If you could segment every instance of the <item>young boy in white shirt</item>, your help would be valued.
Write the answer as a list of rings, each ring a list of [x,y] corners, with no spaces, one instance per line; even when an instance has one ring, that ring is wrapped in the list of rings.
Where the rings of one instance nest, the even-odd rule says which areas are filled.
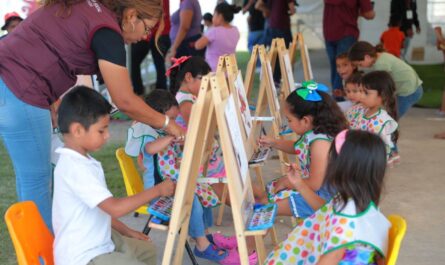
[[[134,196],[123,198],[115,198],[107,188],[103,170],[100,163],[87,153],[101,149],[109,137],[108,125],[110,120],[109,113],[111,106],[98,92],[84,86],[78,86],[64,96],[58,111],[58,123],[60,131],[63,135],[65,147],[57,150],[60,156],[54,172],[53,224],[55,236],[54,247],[54,257],[56,265],[80,265],[93,264],[102,265],[122,264],[129,265],[156,264],[156,252],[155,247],[150,241],[149,237],[140,232],[131,229],[117,219],[160,196],[172,196],[176,186],[171,180],[167,180]]]

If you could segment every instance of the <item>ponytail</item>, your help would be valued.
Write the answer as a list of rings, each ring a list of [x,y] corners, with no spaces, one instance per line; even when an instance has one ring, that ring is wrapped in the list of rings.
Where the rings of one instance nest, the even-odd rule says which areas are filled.
[[[363,41],[359,41],[354,44],[350,49],[348,53],[348,56],[350,61],[360,61],[364,60],[365,55],[375,58],[377,57],[377,53],[385,50],[381,47],[376,47],[371,44],[368,42]]]
[[[321,97],[321,101],[309,101],[304,99],[297,94],[298,88],[285,99],[291,113],[299,119],[301,119],[305,116],[313,116],[312,126],[315,133],[322,133],[334,138],[340,131],[348,128],[348,123],[344,115],[334,100],[327,93],[320,91],[316,91]]]
[[[224,2],[219,4],[215,7],[215,12],[222,15],[224,20],[228,23],[230,23],[233,19],[235,14],[241,11],[242,8],[240,6],[232,5],[227,4],[229,3]]]
[[[193,77],[197,77],[199,75],[203,76],[208,74],[212,70],[208,64],[202,57],[198,56],[193,56],[188,59],[182,63],[175,67],[169,69],[170,73],[169,75],[170,79],[170,91],[174,96],[178,92],[187,72],[189,72]]]

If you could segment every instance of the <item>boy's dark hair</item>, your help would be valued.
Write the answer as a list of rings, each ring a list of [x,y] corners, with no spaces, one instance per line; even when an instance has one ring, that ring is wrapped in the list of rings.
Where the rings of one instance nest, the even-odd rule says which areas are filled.
[[[363,212],[372,201],[378,206],[383,186],[383,182],[386,166],[386,151],[384,141],[377,135],[366,131],[356,130],[348,130],[345,141],[338,155],[336,148],[336,139],[332,144],[329,153],[329,159],[324,182],[327,186],[329,191],[334,194],[338,192],[342,205],[341,209],[335,209],[340,211],[345,205],[350,198],[354,200],[358,213]]]
[[[218,4],[215,8],[215,12],[222,15],[224,20],[229,23],[233,20],[234,16],[234,14],[240,12],[242,8],[240,6],[232,5],[229,4],[225,2]]]
[[[171,69],[170,78],[170,92],[174,95],[176,95],[187,72],[190,72],[193,77],[197,77],[199,75],[203,76],[208,74],[211,70],[211,69],[207,62],[202,57],[198,56],[192,56],[186,61],[177,67]]]
[[[377,52],[381,52],[385,51],[380,47],[381,46],[377,47],[374,46],[368,42],[364,41],[358,41],[349,49],[348,56],[350,61],[360,61],[364,59],[365,55],[369,55],[371,57],[376,58],[377,56]]]
[[[72,123],[77,122],[81,124],[87,131],[91,125],[97,122],[99,118],[108,115],[112,108],[111,104],[99,93],[93,89],[85,86],[76,86],[64,96],[58,110],[58,123],[59,129],[62,134],[69,133],[69,128]]]
[[[163,89],[156,89],[152,91],[146,96],[145,95],[144,101],[152,108],[158,112],[165,114],[171,107],[175,106],[179,106],[179,105],[176,99],[170,92]]]
[[[388,25],[388,27],[400,27],[402,19],[400,15],[394,14],[393,13],[390,17]]]
[[[207,12],[207,14],[206,12],[203,16],[203,20],[205,21],[209,21],[212,22],[213,16],[212,14]]]
[[[286,100],[287,103],[290,108],[290,112],[298,118],[300,119],[306,116],[313,116],[313,129],[315,133],[322,133],[332,137],[334,137],[341,131],[348,128],[348,123],[343,113],[340,109],[335,101],[326,92],[317,91],[322,98],[322,100],[317,102],[304,100],[296,92],[298,89],[289,94]]]
[[[389,73],[385,71],[375,71],[364,74],[361,80],[361,85],[366,89],[372,90],[376,90],[378,94],[382,98],[383,104],[385,109],[392,118],[397,121],[398,119],[397,107],[396,94],[396,88],[393,79]],[[396,143],[398,139],[399,130],[398,132],[398,128],[393,134],[393,141]]]
[[[357,72],[353,72],[351,76],[348,77],[345,81],[345,85],[348,84],[361,84],[361,80],[362,76],[363,75],[361,71],[355,71]]]
[[[349,61],[348,54],[347,52],[342,52],[344,53],[341,53],[336,56],[336,60],[339,59],[348,59]]]

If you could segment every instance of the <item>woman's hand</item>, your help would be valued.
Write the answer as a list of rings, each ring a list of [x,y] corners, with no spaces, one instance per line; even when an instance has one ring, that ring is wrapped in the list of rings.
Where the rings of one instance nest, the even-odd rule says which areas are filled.
[[[171,120],[170,121],[168,125],[165,129],[165,130],[169,135],[173,136],[177,139],[183,140],[185,139],[184,134],[185,136],[185,132],[183,128],[178,125],[175,121]]]
[[[272,137],[264,136],[262,137],[260,137],[259,141],[258,139],[258,143],[260,146],[269,147],[274,147],[276,143],[276,139]]]
[[[292,163],[288,168],[287,177],[287,179],[293,187],[297,190],[299,190],[304,183],[304,181],[301,176],[301,171],[296,164]]]

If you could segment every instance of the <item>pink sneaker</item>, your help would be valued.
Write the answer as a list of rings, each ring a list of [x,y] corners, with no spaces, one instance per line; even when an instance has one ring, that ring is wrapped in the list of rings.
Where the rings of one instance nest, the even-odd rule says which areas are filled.
[[[241,263],[239,254],[238,250],[234,249],[230,249],[232,250],[228,250],[228,255],[223,259],[219,261],[219,264],[224,265],[240,265]],[[256,265],[258,262],[258,258],[256,252],[253,252],[253,253],[249,255],[249,265]]]
[[[207,235],[208,240],[213,243],[220,248],[227,249],[233,249],[237,247],[237,241],[235,236],[224,236],[223,234],[219,233],[215,233]]]

